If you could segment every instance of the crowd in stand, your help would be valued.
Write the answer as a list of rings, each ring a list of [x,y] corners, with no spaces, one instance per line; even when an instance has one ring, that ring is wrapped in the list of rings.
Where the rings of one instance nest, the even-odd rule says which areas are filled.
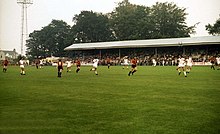
[[[153,65],[153,60],[157,61],[157,65],[167,66],[166,65],[176,66],[178,61],[179,56],[190,57],[188,56],[192,57],[193,61],[196,62],[204,62],[204,63],[209,61],[210,57],[215,56],[217,57],[220,56],[220,47],[216,45],[213,45],[209,46],[193,46],[182,48],[184,47],[177,47],[149,48],[140,48],[130,49],[132,48],[126,49],[119,49],[100,50],[80,51],[74,52],[74,56],[72,57],[79,59],[84,63],[91,63],[94,58],[99,58],[100,60],[100,64],[102,65],[106,65],[106,59],[109,58],[111,59],[111,64],[114,65],[119,65],[123,62],[123,58],[126,56],[129,59],[135,57],[139,60],[138,65]]]

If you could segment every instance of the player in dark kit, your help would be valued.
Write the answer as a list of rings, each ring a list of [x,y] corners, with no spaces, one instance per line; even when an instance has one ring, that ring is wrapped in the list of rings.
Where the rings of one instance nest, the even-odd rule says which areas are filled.
[[[106,59],[107,66],[108,64],[108,70],[110,68],[110,64],[111,60],[109,57]]]
[[[58,70],[58,77],[61,77],[63,68],[63,63],[60,59],[57,64],[58,68],[57,66]]]
[[[135,58],[134,57],[131,61],[132,66],[131,64],[131,70],[130,70],[128,75],[129,77],[131,73],[133,75],[137,70],[137,59]]]
[[[36,68],[38,69],[39,68],[40,60],[37,58],[35,61]]]
[[[77,74],[80,70],[80,68],[81,64],[79,59],[78,58],[75,62],[76,64],[77,70],[76,68],[76,72]]]
[[[211,63],[211,69],[215,70],[214,64],[215,66],[216,58],[213,56],[209,59]]]
[[[6,72],[7,70],[8,63],[9,63],[7,59],[6,58],[3,62],[3,67],[4,65],[3,70],[3,72]]]

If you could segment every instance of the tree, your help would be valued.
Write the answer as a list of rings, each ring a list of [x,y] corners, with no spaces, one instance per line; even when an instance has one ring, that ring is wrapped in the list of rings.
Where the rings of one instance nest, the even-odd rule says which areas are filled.
[[[220,35],[220,18],[215,22],[216,23],[212,25],[210,24],[209,24],[205,26],[207,31],[208,31],[208,33],[215,36],[216,35]]]
[[[66,40],[66,37],[69,35],[70,31],[70,26],[65,22],[61,20],[52,20],[52,21],[49,25],[44,27],[39,31],[35,31],[29,35],[29,40],[27,40],[27,45],[28,55],[32,55],[32,57],[39,57],[39,56],[43,57],[52,56],[50,55],[59,56],[65,56],[65,53],[64,48],[68,46],[69,45]]]
[[[111,13],[110,14],[110,18],[111,26],[115,33],[118,40],[122,40],[141,39],[145,38],[148,36],[148,32],[150,29],[148,24],[149,20],[150,19],[146,17],[149,16],[150,11],[149,8],[143,6],[139,6],[131,4],[128,0],[123,0],[125,1],[120,2],[113,12]]]
[[[172,3],[166,3],[168,2],[162,3],[157,3],[151,7],[148,7],[131,4],[128,0],[123,0],[125,1],[120,2],[113,12],[111,14],[110,18],[112,29],[114,29],[116,36],[118,40],[124,40],[143,39],[162,38],[185,37],[189,37],[192,32],[193,34],[195,26],[192,26],[188,27],[185,22],[187,13],[185,13],[185,8],[180,8],[176,5]]]
[[[110,41],[115,39],[115,38],[109,25],[109,21],[106,15],[104,15],[100,13],[95,13],[91,11],[82,11],[79,15],[75,15],[73,19],[73,20],[75,23],[76,24],[72,27],[71,34],[72,40],[71,38],[72,43],[93,42],[95,42]]]
[[[166,3],[168,2],[162,3],[157,2],[155,5],[153,5],[151,9],[154,27],[153,34],[153,38],[159,38],[184,37],[189,37],[191,33],[195,32],[194,31],[194,28],[195,26],[188,27],[185,22],[187,13],[185,13],[186,8],[179,8],[176,4],[172,3]]]

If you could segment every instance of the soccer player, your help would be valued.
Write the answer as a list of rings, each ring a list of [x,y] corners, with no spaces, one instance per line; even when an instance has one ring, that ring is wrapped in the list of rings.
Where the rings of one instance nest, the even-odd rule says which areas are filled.
[[[128,69],[129,62],[128,57],[129,56],[125,56],[124,58],[123,56],[123,69],[126,67]]]
[[[25,63],[22,57],[19,61],[19,65],[21,70],[20,73],[21,75],[25,75],[25,71],[24,66]]]
[[[76,72],[77,74],[80,70],[81,63],[79,59],[78,58],[75,62],[76,64],[77,70],[76,68]]]
[[[189,73],[190,72],[192,68],[192,64],[193,62],[192,57],[188,57],[190,58],[186,59],[186,73]]]
[[[218,68],[217,70],[220,70],[220,59],[219,55],[216,59]]]
[[[40,64],[39,62],[39,68],[43,68],[43,60],[41,59],[39,60]]]
[[[5,57],[5,60],[3,62],[3,72],[6,72],[7,70],[8,63],[9,63],[7,59]]]
[[[58,72],[58,77],[61,77],[63,68],[63,63],[60,58],[57,64]]]
[[[131,65],[132,63],[131,68],[131,69],[128,74],[129,77],[131,73],[133,75],[137,70],[137,58],[135,56],[131,61]]]
[[[182,57],[182,59],[180,56],[178,60],[179,62],[178,66],[176,70],[178,70],[180,76],[182,70],[182,72],[183,72],[185,77],[187,77],[185,69],[185,65],[186,61],[185,63],[185,58]]]
[[[66,61],[67,65],[67,72],[71,72],[71,68],[72,64],[71,61],[67,60],[69,61]]]
[[[215,70],[214,64],[215,66],[216,58],[213,56],[209,59],[211,63],[211,69]]]
[[[109,57],[106,59],[107,66],[108,64],[108,70],[110,67],[110,61],[111,61]]]
[[[153,66],[156,67],[157,61],[154,59],[152,59]]]
[[[39,68],[40,60],[37,58],[35,61],[36,68],[38,69]]]
[[[94,71],[97,76],[98,74],[97,70],[99,59],[94,59],[93,61],[93,65],[91,69],[90,70],[90,71]]]

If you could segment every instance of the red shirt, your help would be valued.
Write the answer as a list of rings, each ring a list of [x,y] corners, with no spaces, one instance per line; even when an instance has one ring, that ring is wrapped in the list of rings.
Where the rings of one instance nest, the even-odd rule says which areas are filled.
[[[107,58],[107,63],[110,63],[110,58]]]
[[[77,60],[76,63],[77,66],[80,66],[81,65],[80,60]]]
[[[137,63],[137,59],[132,59],[131,61],[132,65],[136,65]]]
[[[63,64],[60,60],[58,63],[58,68],[59,66],[62,67],[63,65]]]
[[[4,60],[3,63],[6,67],[8,64],[8,60]]]

